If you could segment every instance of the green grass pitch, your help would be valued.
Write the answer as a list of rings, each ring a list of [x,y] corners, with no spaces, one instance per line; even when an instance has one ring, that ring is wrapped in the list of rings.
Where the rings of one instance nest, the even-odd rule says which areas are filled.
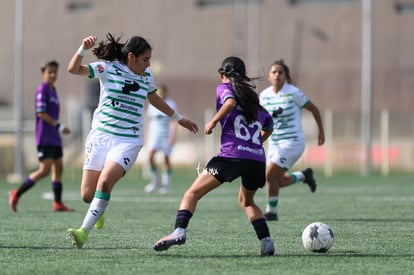
[[[318,189],[313,195],[306,186],[299,184],[281,190],[279,206],[279,221],[268,223],[278,254],[273,257],[258,257],[260,244],[243,211],[239,208],[237,198],[239,182],[227,183],[210,193],[199,202],[197,210],[190,222],[186,245],[174,247],[161,253],[153,251],[152,244],[173,229],[176,211],[183,193],[197,174],[195,169],[178,169],[174,172],[171,192],[163,195],[156,192],[145,195],[143,188],[147,182],[143,180],[138,167],[131,171],[116,185],[106,212],[106,223],[104,229],[92,231],[84,248],[80,250],[73,249],[65,234],[68,227],[79,227],[88,206],[80,200],[79,187],[81,170],[65,171],[63,197],[68,206],[76,208],[76,213],[52,213],[51,190],[49,180],[44,180],[23,196],[19,204],[17,213],[13,213],[8,209],[7,194],[9,190],[18,186],[0,181],[0,192],[3,198],[0,210],[0,274],[253,274],[414,274],[414,176],[407,174],[393,174],[387,178],[376,175],[363,177],[350,173],[340,173],[326,179],[316,170]],[[306,225],[319,220],[330,225],[335,235],[335,243],[327,254],[315,254],[305,251],[302,246],[301,233]],[[256,201],[264,210],[265,200],[264,189],[257,193]]]

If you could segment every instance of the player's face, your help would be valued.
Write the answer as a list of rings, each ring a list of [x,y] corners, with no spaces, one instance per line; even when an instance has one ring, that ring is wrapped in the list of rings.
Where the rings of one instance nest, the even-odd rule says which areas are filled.
[[[44,81],[48,83],[51,87],[56,82],[57,78],[57,74],[58,68],[54,66],[47,66],[42,74]]]
[[[139,75],[145,74],[144,73],[146,68],[150,66],[151,52],[153,51],[149,50],[148,50],[143,53],[143,54],[136,56],[134,54],[130,53],[128,55],[128,62],[127,66],[135,73]]]
[[[283,85],[286,80],[286,75],[284,70],[282,66],[277,65],[273,65],[270,69],[269,72],[268,79],[272,86],[279,87],[283,86]]]

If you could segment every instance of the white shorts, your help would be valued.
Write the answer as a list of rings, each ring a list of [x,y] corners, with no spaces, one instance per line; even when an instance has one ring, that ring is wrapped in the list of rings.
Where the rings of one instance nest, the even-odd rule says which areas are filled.
[[[85,146],[85,155],[83,169],[99,171],[102,171],[106,161],[114,161],[123,167],[126,172],[133,166],[142,147],[142,144],[137,144],[135,139],[111,136],[100,131],[92,129],[88,135]]]
[[[305,141],[279,141],[278,144],[269,144],[268,155],[268,162],[272,162],[278,166],[283,168],[287,171],[297,162],[303,153],[305,148]]]
[[[169,156],[170,155],[172,151],[172,147],[169,143],[169,139],[168,138],[154,137],[155,138],[150,138],[150,140],[148,142],[148,148],[149,150],[162,151],[165,155]]]

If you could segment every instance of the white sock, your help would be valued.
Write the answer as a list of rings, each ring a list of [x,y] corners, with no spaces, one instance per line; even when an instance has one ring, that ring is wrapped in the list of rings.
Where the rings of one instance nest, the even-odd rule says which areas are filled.
[[[151,183],[158,185],[159,185],[160,181],[157,169],[151,169]]]
[[[296,182],[294,179],[294,183],[299,182],[303,182],[305,180],[305,176],[304,176],[303,172],[299,171],[297,171],[290,174],[294,176],[293,178],[295,179],[296,177]]]
[[[109,201],[102,199],[94,197],[92,201],[86,214],[81,227],[83,228],[89,233],[90,231],[104,212],[109,203]]]
[[[278,196],[273,196],[268,198],[268,201],[266,205],[266,212],[275,213],[277,213],[278,201]]]
[[[171,172],[165,171],[164,170],[162,177],[162,186],[168,187],[170,184],[171,176]]]

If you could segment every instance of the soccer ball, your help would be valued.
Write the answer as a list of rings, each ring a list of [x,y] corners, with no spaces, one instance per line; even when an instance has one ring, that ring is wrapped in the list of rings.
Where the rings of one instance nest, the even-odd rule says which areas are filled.
[[[302,233],[302,239],[303,245],[305,249],[312,252],[323,253],[328,251],[332,246],[334,242],[334,234],[332,229],[326,224],[319,222],[315,222],[306,226]]]

